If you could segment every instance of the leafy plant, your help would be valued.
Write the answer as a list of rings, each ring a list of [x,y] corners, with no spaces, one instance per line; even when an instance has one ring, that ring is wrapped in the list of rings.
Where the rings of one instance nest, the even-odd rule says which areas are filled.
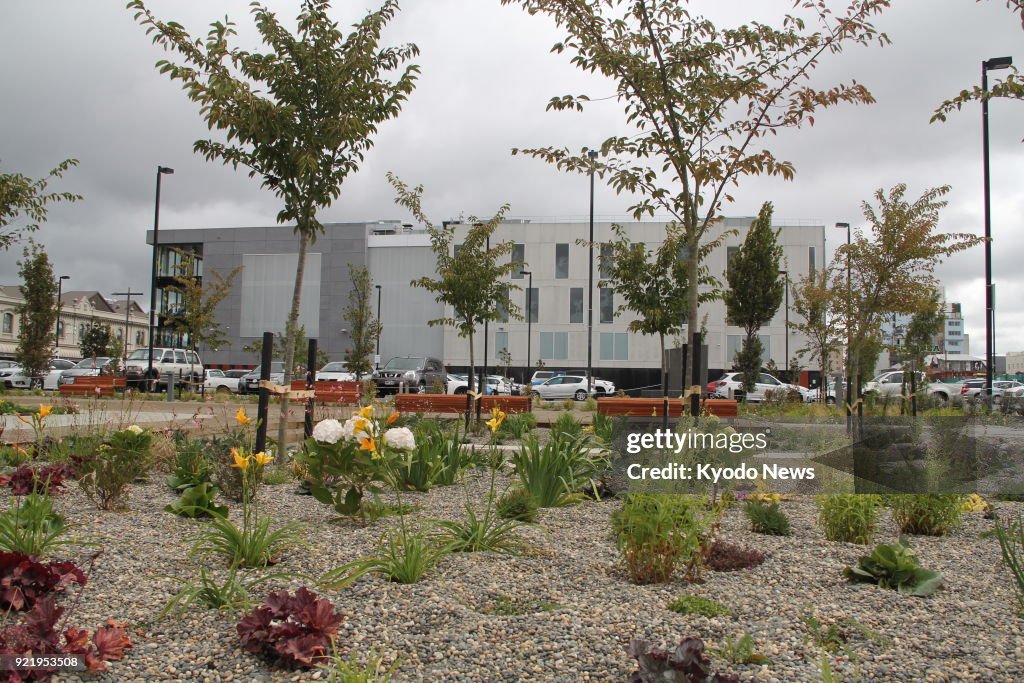
[[[180,612],[198,603],[210,609],[248,609],[252,607],[253,601],[250,596],[252,590],[268,581],[296,578],[294,574],[286,573],[266,573],[258,571],[243,572],[236,566],[232,566],[220,583],[207,571],[206,567],[201,567],[199,576],[186,582],[161,611],[160,619],[173,612]]]
[[[960,524],[962,513],[962,501],[960,496],[955,494],[925,494],[911,495],[892,495],[888,499],[892,512],[892,517],[902,533],[935,536],[945,535]]]
[[[191,439],[183,434],[176,434],[174,440],[175,451],[171,474],[167,479],[168,486],[177,491],[181,492],[188,488],[202,484],[212,482],[214,467],[207,455],[207,444],[197,439]],[[226,448],[225,453],[230,451]]]
[[[747,500],[744,505],[744,512],[751,524],[752,531],[763,534],[781,536],[786,536],[790,534],[790,525],[789,520],[776,501],[768,504],[758,500]]]
[[[0,475],[0,486],[5,485],[11,489],[11,495],[22,496],[32,493],[53,494],[59,493],[63,490],[65,479],[73,475],[72,469],[67,464],[49,464],[36,467],[24,464],[10,474]]]
[[[179,499],[164,507],[165,511],[184,517],[194,518],[215,516],[220,517],[226,517],[228,513],[228,507],[217,505],[214,501],[217,490],[215,486],[207,481],[184,489]]]
[[[516,520],[529,523],[533,523],[536,519],[539,507],[533,497],[520,486],[515,486],[501,496],[497,502],[497,511],[500,516],[507,519]]]
[[[113,433],[95,451],[77,456],[74,460],[80,486],[89,498],[102,510],[125,509],[129,484],[146,474],[148,470],[152,433],[133,425],[125,429]]]
[[[321,598],[304,587],[300,587],[292,594],[285,590],[270,593],[263,604],[242,618],[236,627],[244,649],[248,652],[265,656],[274,663],[288,668],[309,667],[320,664],[327,660],[328,653],[344,618],[327,599]]]
[[[478,516],[472,505],[468,501],[465,505],[465,518],[460,521],[440,521],[436,523],[440,531],[439,540],[453,552],[472,552],[489,551],[506,554],[518,554],[523,548],[523,542],[513,533],[524,523],[513,519],[502,519],[495,510],[494,491],[494,478],[497,472],[493,469],[491,475],[490,489],[482,516]]]
[[[713,650],[715,654],[734,664],[752,664],[757,665],[769,663],[770,659],[762,654],[755,652],[753,638],[749,632],[744,632],[741,636],[733,637],[726,637],[720,647]]]
[[[72,583],[77,583],[83,587],[86,583],[86,575],[72,562],[52,562],[44,564],[23,553],[15,552],[0,552],[0,609],[19,611],[32,608],[39,600],[55,592],[62,592]]]
[[[720,616],[727,616],[731,615],[731,611],[715,601],[698,596],[688,595],[681,595],[675,599],[667,606],[669,610],[685,615],[695,614],[709,618]]]
[[[464,470],[469,459],[466,450],[459,441],[457,428],[454,434],[447,431],[434,421],[424,423],[415,430],[417,447],[408,453],[405,460],[400,460],[396,465],[395,477],[398,486],[405,490],[428,491],[435,486],[453,485]]]
[[[993,531],[999,543],[1004,563],[1010,571],[1013,578],[1018,601],[1021,611],[1024,612],[1024,516],[1018,513],[1017,520],[1005,525],[998,517]]]
[[[938,572],[921,568],[917,558],[905,540],[902,536],[898,544],[878,544],[870,555],[860,557],[857,567],[847,567],[843,573],[849,581],[875,583],[884,588],[894,589],[899,592],[921,597],[930,595],[941,586],[942,578]]]
[[[586,436],[582,433],[574,437],[553,438],[541,448],[536,437],[528,437],[512,460],[523,489],[531,495],[540,507],[553,507],[565,505],[578,500],[577,492],[593,481],[593,477],[601,473],[607,468],[608,462],[604,457],[592,457],[588,449]]]
[[[684,568],[688,581],[699,578],[706,541],[705,535],[718,513],[709,511],[701,499],[678,495],[630,494],[625,500],[621,509],[612,515],[612,527],[617,547],[632,581],[640,584],[669,582],[677,567]]]
[[[635,639],[630,642],[629,655],[637,659],[639,670],[631,674],[629,683],[739,683],[739,676],[732,674],[712,673],[710,660],[704,653],[704,642],[698,637],[687,637],[680,641],[678,645],[671,651],[653,647],[646,641]]]
[[[383,657],[372,652],[367,656],[366,665],[360,664],[355,654],[351,654],[349,658],[344,658],[334,649],[329,659],[329,663],[324,666],[328,674],[327,683],[389,683],[393,672],[397,669],[399,663],[395,662],[389,667],[384,666]]]
[[[58,547],[75,543],[74,540],[63,538],[66,530],[63,517],[54,511],[51,499],[47,496],[36,493],[32,493],[20,499],[11,497],[8,510],[0,514],[0,549],[35,557],[44,555]]]
[[[562,412],[550,428],[550,438],[554,440],[560,440],[564,439],[573,440],[580,438],[583,434],[583,426],[575,417],[571,412]],[[571,401],[569,405],[574,405]]]
[[[716,539],[711,545],[706,563],[709,568],[715,571],[731,571],[754,568],[764,563],[765,555],[759,551],[745,548]]]
[[[329,572],[322,576],[318,583],[326,589],[339,589],[348,585],[367,573],[383,574],[389,581],[405,584],[418,583],[425,573],[437,565],[450,551],[448,547],[437,544],[429,537],[420,531],[411,533],[407,530],[403,521],[398,531],[390,530],[383,535],[374,554],[370,557],[350,563]]]
[[[818,496],[817,501],[819,509],[819,521],[828,540],[860,544],[865,545],[870,543],[877,523],[878,507],[880,500],[878,496],[865,494],[836,494]]]
[[[530,412],[508,414],[499,429],[499,434],[516,439],[521,439],[530,433],[536,426],[536,417],[534,413]]]
[[[855,619],[847,617],[836,623],[830,623],[826,626],[820,622],[809,606],[800,618],[808,632],[809,638],[813,645],[830,653],[840,651],[844,653],[851,661],[855,661],[860,657],[850,646],[850,640],[854,634],[858,634],[877,648],[886,648],[892,645],[891,639],[867,627]]]

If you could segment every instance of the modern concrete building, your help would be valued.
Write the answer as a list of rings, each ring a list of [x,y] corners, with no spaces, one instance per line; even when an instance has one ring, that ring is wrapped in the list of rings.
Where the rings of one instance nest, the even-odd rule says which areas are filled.
[[[343,313],[351,291],[348,264],[367,265],[378,291],[382,332],[380,347],[381,362],[398,355],[425,355],[439,357],[452,369],[469,364],[468,341],[451,328],[427,325],[429,321],[445,317],[446,311],[428,291],[409,285],[415,278],[435,275],[435,261],[428,234],[398,220],[369,223],[325,224],[325,232],[309,249],[300,322],[331,359],[340,359],[349,341]],[[486,364],[495,367],[502,351],[509,353],[514,374],[520,376],[530,367],[541,361],[549,368],[584,368],[587,360],[587,248],[577,242],[588,238],[587,222],[534,222],[518,220],[500,224],[491,240],[514,242],[513,259],[525,261],[533,279],[531,322],[513,319],[488,325]],[[199,349],[207,365],[251,365],[258,362],[255,355],[241,350],[266,331],[282,332],[292,292],[298,242],[290,227],[283,227],[186,230],[160,230],[158,308],[161,318],[176,304],[166,291],[175,249],[191,250],[203,261],[197,275],[215,270],[225,275],[238,265],[245,266],[230,295],[217,310],[231,345],[220,349]],[[630,313],[619,312],[621,301],[609,288],[599,288],[600,270],[595,263],[593,299],[593,362],[595,373],[621,383],[631,374],[639,382],[656,382],[661,355],[657,338],[629,332]],[[824,266],[824,227],[820,224],[785,224],[777,226],[791,285],[809,272]],[[700,307],[711,369],[728,370],[742,339],[742,329],[725,324],[725,305],[720,301]],[[791,330],[787,347],[785,305],[761,332],[766,357],[782,368],[807,341]],[[724,277],[728,255],[741,244],[752,218],[727,218],[722,229],[738,230],[706,263],[712,274]],[[625,223],[630,238],[653,247],[660,243],[666,226],[660,222]],[[524,313],[527,308],[527,276],[511,276],[512,300]],[[611,222],[595,223],[595,240],[599,242],[613,238]],[[477,364],[483,364],[483,327],[473,340]],[[468,227],[456,227],[457,240]],[[156,339],[167,337],[161,328]],[[671,349],[676,340],[666,340]]]

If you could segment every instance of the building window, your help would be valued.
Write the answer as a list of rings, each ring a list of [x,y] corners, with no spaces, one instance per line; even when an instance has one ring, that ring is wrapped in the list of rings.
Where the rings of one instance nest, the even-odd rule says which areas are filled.
[[[13,314],[9,312],[4,312],[2,320],[2,332],[5,334],[13,334],[13,324],[14,318]]]
[[[524,276],[520,271],[527,268],[527,265],[525,261],[525,244],[514,244],[511,253],[511,262],[518,264],[512,274],[512,279],[522,279]]]
[[[136,331],[135,340],[136,345],[140,346],[145,343],[144,338],[144,332],[140,330]]]
[[[542,360],[568,360],[568,332],[540,332],[540,356]]]
[[[601,333],[599,344],[599,359],[610,361],[624,361],[628,360],[628,333]]]
[[[610,288],[600,288],[600,323],[612,323],[614,320],[614,290]]]
[[[507,286],[503,288],[503,298],[499,300],[497,305],[498,319],[501,322],[509,322],[510,317],[507,305],[510,294],[510,287]]]
[[[463,245],[462,243],[457,243],[459,244],[455,244],[453,250],[453,254],[454,258],[458,258],[459,251],[462,249]]]
[[[116,337],[118,341],[122,341],[123,339],[123,331],[119,328],[116,332]]]
[[[727,335],[727,352],[725,364],[730,367],[735,367],[736,361],[736,355],[741,351],[744,335]],[[767,335],[758,335],[762,346],[761,365],[764,366],[771,357],[771,338]]]
[[[611,244],[600,244],[599,271],[599,278],[606,279],[611,277],[612,264],[613,260],[613,248]]]
[[[85,336],[85,332],[86,328],[85,324],[80,324],[78,330],[78,335],[79,339],[83,338]]]
[[[555,279],[567,279],[569,276],[569,245],[566,243],[555,245]]]
[[[508,353],[508,331],[497,331],[495,334],[495,354],[500,360],[502,353]]]
[[[813,245],[808,248],[808,272],[812,277],[816,271],[816,249]]]
[[[583,288],[570,288],[570,295],[569,318],[570,323],[583,323]]]
[[[731,265],[733,260],[735,256],[739,251],[740,247],[735,246],[727,247],[727,274],[731,269]]]
[[[528,321],[532,323],[537,323],[539,320],[539,304],[538,300],[539,296],[539,288],[528,288],[526,297],[527,301]]]
[[[57,335],[59,339],[64,339],[65,333],[65,328],[64,324],[62,320],[58,320],[57,325]]]

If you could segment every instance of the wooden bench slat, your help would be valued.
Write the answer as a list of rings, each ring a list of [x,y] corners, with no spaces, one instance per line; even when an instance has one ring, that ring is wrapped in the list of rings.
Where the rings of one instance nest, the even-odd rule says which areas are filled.
[[[629,398],[611,397],[598,399],[598,414],[612,416],[636,416],[659,417],[663,416],[665,399],[659,398]],[[707,399],[701,403],[702,412],[722,417],[735,417],[737,413],[737,402],[732,399]],[[679,417],[684,413],[682,401],[678,398],[668,398],[668,417]]]
[[[117,389],[124,389],[126,385],[126,378],[119,376],[77,376],[72,383],[59,385],[59,393],[65,395],[95,395],[112,396]]]
[[[447,413],[454,413],[461,414],[465,413],[467,404],[467,397],[463,394],[396,394],[395,399],[395,409],[400,412]],[[532,407],[531,400],[529,396],[498,396],[488,395],[480,398],[481,406],[481,411],[489,413],[495,406],[507,413],[517,413],[530,412]]]

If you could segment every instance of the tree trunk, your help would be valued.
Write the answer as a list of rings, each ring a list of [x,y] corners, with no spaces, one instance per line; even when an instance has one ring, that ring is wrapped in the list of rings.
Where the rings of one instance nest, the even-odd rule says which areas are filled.
[[[665,334],[659,333],[659,338],[661,353],[661,380],[662,396],[668,396],[667,375],[665,358],[664,335]]]
[[[687,335],[688,351],[684,371],[683,386],[689,389],[689,378],[693,378],[696,359],[696,343],[695,336],[698,331],[698,317],[699,313],[698,298],[699,239],[695,233],[695,227],[688,241],[689,249],[687,268],[688,272],[687,279],[688,286],[687,293]]]
[[[287,319],[283,382],[286,387],[290,386],[294,356],[294,342],[301,301],[301,291],[304,274],[306,254],[308,243],[308,235],[303,225],[299,227],[299,252],[291,308]],[[278,432],[278,453],[282,458],[286,452],[287,443],[286,439],[287,419],[289,404],[287,395],[282,395],[280,402],[280,408]]]
[[[473,334],[471,331],[468,338],[469,342],[469,369],[467,377],[468,382],[467,389],[467,395],[472,399],[471,394],[474,390],[474,375],[475,377]],[[471,414],[473,411],[473,403],[469,402],[467,406],[467,411],[465,421],[465,427],[468,431],[470,424]],[[479,396],[476,400],[480,401]]]

